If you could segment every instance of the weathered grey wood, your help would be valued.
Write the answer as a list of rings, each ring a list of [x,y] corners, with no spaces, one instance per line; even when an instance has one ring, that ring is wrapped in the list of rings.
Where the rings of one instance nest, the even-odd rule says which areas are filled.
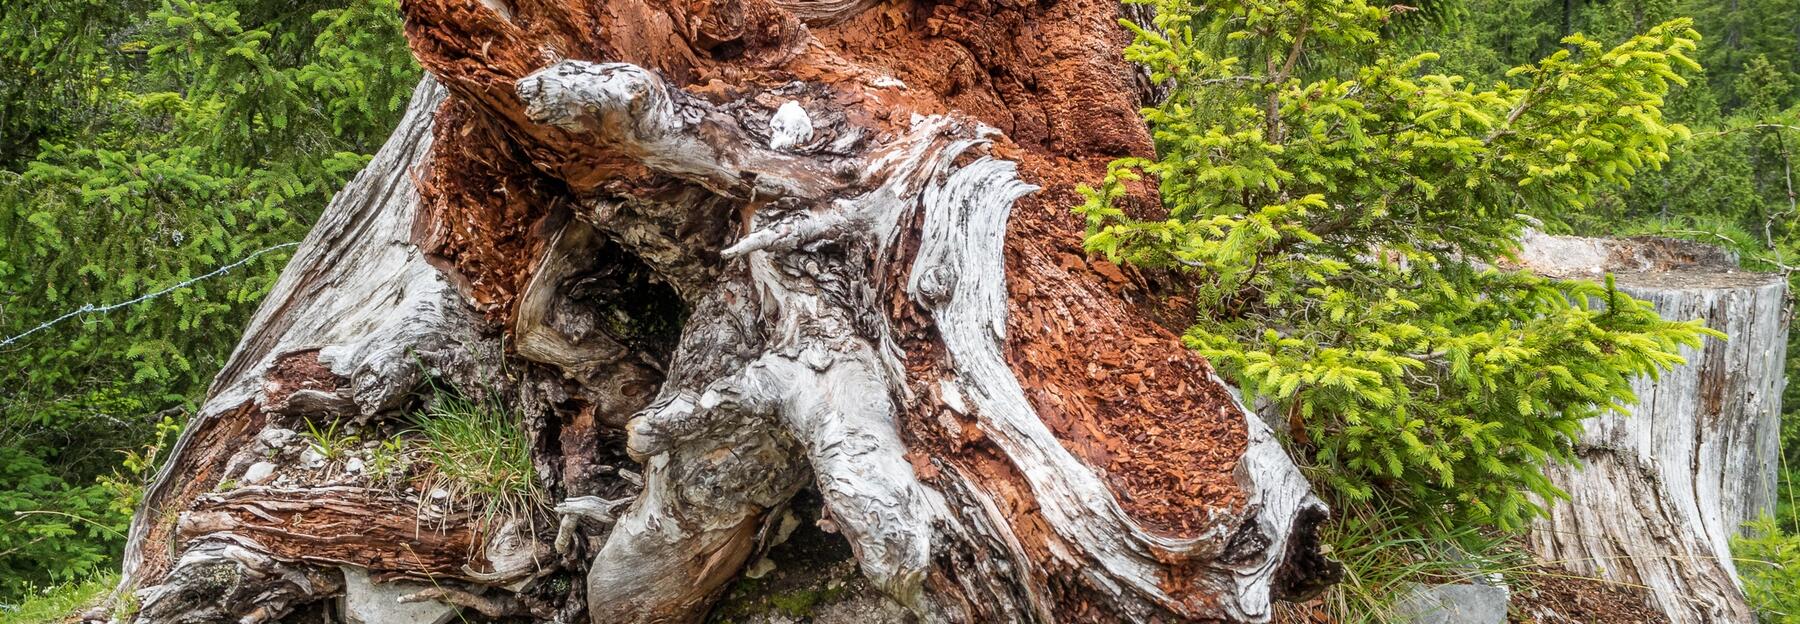
[[[1600,280],[1602,271],[1614,274],[1620,291],[1651,302],[1666,319],[1699,319],[1730,336],[1729,340],[1707,339],[1702,349],[1684,349],[1688,364],[1632,384],[1639,401],[1625,415],[1609,414],[1588,422],[1577,450],[1582,466],[1553,468],[1551,479],[1572,498],[1554,507],[1531,531],[1531,548],[1544,559],[1578,573],[1646,586],[1658,605],[1675,623],[1750,622],[1753,618],[1736,578],[1729,542],[1744,522],[1773,509],[1779,457],[1779,419],[1787,332],[1786,283],[1782,276],[1741,271],[1723,252],[1701,245],[1661,239],[1588,239],[1529,234],[1520,261],[1538,273]]]
[[[1006,332],[1004,238],[1011,205],[1036,188],[1018,181],[1013,163],[984,155],[958,167],[955,160],[985,147],[990,130],[947,117],[915,119],[909,132],[862,158],[811,158],[774,151],[796,139],[772,136],[765,147],[738,131],[735,122],[667,87],[652,74],[628,65],[566,61],[519,81],[519,93],[532,119],[573,131],[594,132],[625,153],[650,154],[642,163],[717,191],[797,199],[831,199],[823,206],[759,210],[749,232],[720,255],[745,261],[748,271],[728,273],[699,301],[660,397],[631,424],[631,453],[650,463],[645,498],[625,513],[589,570],[590,610],[596,623],[642,619],[645,612],[704,601],[718,581],[710,575],[747,557],[753,511],[789,497],[803,483],[786,469],[804,456],[840,529],[856,545],[862,570],[878,587],[927,618],[968,619],[921,595],[934,550],[1004,526],[966,527],[938,493],[920,483],[906,457],[890,396],[904,394],[907,380],[885,323],[868,308],[875,277],[823,249],[868,249],[880,266],[901,226],[922,212],[921,243],[906,286],[911,298],[931,311],[955,368],[935,385],[952,405],[963,405],[1020,468],[1051,528],[1078,551],[1064,555],[1122,614],[1150,620],[1176,601],[1159,572],[1168,558],[1212,558],[1249,530],[1264,544],[1285,544],[1326,512],[1260,420],[1243,414],[1252,441],[1238,474],[1253,515],[1192,539],[1166,538],[1133,522],[1098,474],[1075,458],[1040,420],[1002,352]],[[1272,581],[1286,549],[1265,547],[1224,561],[1192,580],[1210,603],[1203,612],[1233,620],[1266,620],[1273,598]],[[1046,591],[1006,608],[1055,620],[1055,607]],[[741,333],[759,319],[773,326],[759,342]],[[796,107],[783,107],[790,127],[812,125]],[[701,579],[692,585],[668,585],[670,576]],[[860,185],[875,187],[856,196],[844,192]],[[855,177],[825,175],[832,170],[860,173]]]
[[[395,409],[429,371],[449,376],[472,375],[471,367],[498,365],[497,343],[477,334],[474,314],[450,282],[411,241],[419,205],[412,175],[431,147],[433,113],[446,93],[429,77],[421,82],[398,129],[366,168],[332,200],[247,327],[242,340],[214,382],[208,398],[170,451],[170,458],[150,484],[130,527],[119,589],[142,597],[144,621],[185,621],[173,615],[205,608],[205,601],[242,600],[186,586],[197,575],[216,581],[233,575],[245,589],[282,581],[283,576],[336,577],[338,572],[271,556],[251,533],[224,528],[182,536],[182,547],[173,533],[193,503],[223,479],[238,477],[271,449],[263,444],[265,424],[280,414],[303,413],[314,418],[359,418]],[[307,600],[329,596],[343,585],[340,577],[334,585],[298,584],[309,592],[265,604],[216,605],[250,622],[271,621]],[[157,583],[139,587],[146,573]]]
[[[1190,349],[1133,303],[1124,274],[1090,268],[1063,201],[1108,158],[1150,148],[1148,132],[1127,120],[1135,107],[1114,3],[1007,9],[1050,41],[1058,29],[1085,44],[1048,52],[1009,44],[1004,62],[1027,68],[1054,56],[1061,72],[1027,80],[1124,112],[1048,124],[986,121],[960,111],[961,80],[861,54],[893,42],[864,41],[873,25],[931,47],[940,27],[879,21],[867,0],[789,0],[770,3],[531,3],[410,0],[402,5],[415,55],[450,91],[431,143],[435,91],[422,91],[394,141],[334,204],[273,293],[140,518],[133,551],[198,551],[227,541],[294,571],[346,565],[391,575],[426,574],[452,581],[424,598],[488,612],[600,624],[694,622],[751,558],[779,539],[781,511],[802,488],[816,488],[832,530],[846,536],[869,583],[925,621],[1268,621],[1275,600],[1314,593],[1335,577],[1316,540],[1327,511],[1272,435]],[[460,391],[480,364],[507,364],[542,485],[566,495],[551,523],[514,522],[503,552],[467,526],[451,528],[422,566],[399,570],[378,546],[334,530],[418,511],[365,488],[284,480],[268,420],[378,421],[422,387],[413,354]],[[630,314],[580,293],[602,258],[644,270],[616,285],[673,292]],[[127,576],[164,582],[145,596],[183,596],[153,611],[212,608],[186,568],[144,574],[134,559]],[[678,333],[647,342],[595,330],[603,314],[628,325],[652,315],[682,319]],[[1089,122],[1118,125],[1110,136],[1008,139],[996,126],[1083,135]],[[213,495],[203,489],[255,467],[258,486]],[[351,519],[322,530],[302,526],[295,511]],[[466,544],[471,566],[456,567],[443,544]],[[548,578],[584,573],[587,583],[552,590]],[[240,583],[270,585],[259,569],[238,566]],[[429,263],[414,240],[449,241]],[[1092,97],[1094,79],[1117,92]],[[1136,435],[1171,421],[1177,431]],[[203,490],[165,485],[186,477]],[[324,597],[331,587],[283,603]]]

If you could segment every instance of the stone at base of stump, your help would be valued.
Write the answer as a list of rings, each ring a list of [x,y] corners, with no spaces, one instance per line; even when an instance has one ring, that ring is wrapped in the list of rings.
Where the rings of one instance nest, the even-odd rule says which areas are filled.
[[[1396,621],[1414,624],[1502,624],[1506,622],[1511,597],[1509,589],[1504,586],[1477,584],[1446,584],[1430,586],[1418,586],[1395,606]]]
[[[341,612],[348,624],[445,624],[458,613],[455,607],[432,601],[401,603],[398,598],[426,589],[428,585],[412,583],[373,583],[365,569],[354,567],[344,567],[345,593],[341,599]]]

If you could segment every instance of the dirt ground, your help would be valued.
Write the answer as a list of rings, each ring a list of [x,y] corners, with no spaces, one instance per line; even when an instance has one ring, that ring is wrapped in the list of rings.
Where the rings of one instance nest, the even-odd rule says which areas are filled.
[[[1670,621],[1652,606],[1644,589],[1598,579],[1575,576],[1563,571],[1535,565],[1517,575],[1508,616],[1508,624],[1666,624]],[[1308,603],[1279,605],[1274,623],[1279,624],[1341,624],[1330,616],[1320,599]],[[1379,622],[1383,618],[1375,617],[1363,621]]]
[[[1509,621],[1516,624],[1667,623],[1669,619],[1651,606],[1646,589],[1593,579],[1572,576],[1559,570],[1540,567],[1529,572],[1533,587],[1514,595]]]

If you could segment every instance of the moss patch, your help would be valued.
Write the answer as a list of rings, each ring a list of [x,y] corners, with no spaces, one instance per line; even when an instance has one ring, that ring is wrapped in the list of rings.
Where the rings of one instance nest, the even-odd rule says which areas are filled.
[[[759,578],[743,577],[733,584],[706,621],[719,624],[752,621],[766,621],[770,615],[788,618],[809,618],[821,607],[843,600],[866,583],[859,573],[847,540],[841,535],[825,532],[817,527],[819,504],[815,493],[808,491],[796,499],[793,512],[799,523],[787,540],[771,549],[766,557],[774,567]]]

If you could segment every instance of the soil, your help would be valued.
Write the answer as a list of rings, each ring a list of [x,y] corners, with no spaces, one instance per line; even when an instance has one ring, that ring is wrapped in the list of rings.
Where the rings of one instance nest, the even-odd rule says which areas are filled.
[[[1644,588],[1599,579],[1576,576],[1568,572],[1540,565],[1526,569],[1516,576],[1524,581],[1515,583],[1508,616],[1508,624],[1665,624],[1669,622],[1666,616],[1651,605],[1650,597]],[[1278,605],[1273,622],[1277,624],[1337,624],[1325,609],[1322,599],[1299,604],[1283,603]]]
[[[1574,576],[1564,571],[1542,567],[1531,569],[1532,586],[1514,594],[1509,621],[1514,624],[1593,624],[1608,623],[1657,624],[1670,622],[1663,613],[1651,607],[1647,589],[1604,580]]]

